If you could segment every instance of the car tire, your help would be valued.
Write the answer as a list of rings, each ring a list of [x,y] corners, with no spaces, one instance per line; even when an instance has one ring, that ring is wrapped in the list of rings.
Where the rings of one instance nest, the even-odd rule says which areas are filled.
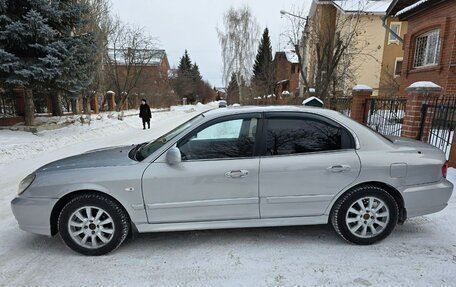
[[[69,248],[84,255],[96,256],[106,254],[118,248],[126,238],[130,230],[130,223],[128,215],[124,209],[117,202],[110,198],[101,194],[91,193],[87,193],[78,196],[74,198],[65,205],[61,211],[58,220],[58,226],[60,235],[62,239]]]
[[[332,225],[337,233],[346,240],[355,244],[366,245],[372,244],[384,239],[391,233],[397,224],[399,211],[397,203],[391,195],[385,190],[377,186],[371,185],[365,185],[353,189],[341,196],[334,206],[330,216]]]

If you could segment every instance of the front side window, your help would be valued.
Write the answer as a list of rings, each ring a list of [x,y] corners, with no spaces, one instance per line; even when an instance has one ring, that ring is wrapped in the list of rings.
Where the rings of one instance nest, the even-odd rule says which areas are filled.
[[[440,30],[436,29],[416,37],[415,44],[415,49],[413,67],[416,68],[424,67],[428,66],[437,65],[439,56],[440,44]]]
[[[143,160],[163,146],[169,141],[188,129],[196,122],[200,120],[203,116],[200,114],[184,123],[153,141],[150,142],[139,147],[135,152],[136,154],[132,157],[135,159],[141,161]]]
[[[333,124],[326,121],[308,117],[297,118],[289,117],[273,118],[268,119],[266,133],[266,155],[282,155],[306,153],[338,150],[346,148],[352,147],[353,145],[347,132],[341,127],[335,123]]]
[[[197,160],[223,158],[232,158],[249,157],[253,156],[254,146],[257,128],[258,118],[246,118],[242,119],[233,119],[215,123],[191,134],[180,142],[178,146],[181,152],[182,160]]]

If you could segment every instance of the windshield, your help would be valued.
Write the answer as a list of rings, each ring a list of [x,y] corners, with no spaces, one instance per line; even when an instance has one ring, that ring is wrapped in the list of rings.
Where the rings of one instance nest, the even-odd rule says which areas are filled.
[[[192,124],[204,116],[200,113],[199,115],[180,125],[174,129],[153,141],[144,145],[140,146],[135,153],[135,159],[139,161],[143,160],[156,151],[168,142],[187,129],[193,125]]]

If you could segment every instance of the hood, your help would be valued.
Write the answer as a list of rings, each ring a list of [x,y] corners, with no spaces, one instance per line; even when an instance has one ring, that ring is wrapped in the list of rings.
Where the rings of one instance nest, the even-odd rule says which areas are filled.
[[[129,158],[128,155],[129,151],[135,146],[128,146],[114,147],[94,150],[78,155],[65,158],[52,162],[41,167],[36,172],[45,172],[50,171],[71,169],[90,168],[102,167],[117,166],[123,166],[127,165],[136,164],[137,162]]]

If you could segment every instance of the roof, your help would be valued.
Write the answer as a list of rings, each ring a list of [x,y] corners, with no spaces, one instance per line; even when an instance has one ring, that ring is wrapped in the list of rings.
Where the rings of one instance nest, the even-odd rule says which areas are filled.
[[[284,54],[288,62],[292,63],[293,64],[299,64],[299,60],[298,56],[294,50],[290,49],[289,50],[277,51],[276,54]]]
[[[284,51],[287,59],[290,63],[297,64],[299,63],[299,59],[298,56],[294,50],[287,50],[289,51]]]
[[[332,1],[336,7],[346,13],[353,13],[362,12],[372,14],[377,14],[384,15],[389,6],[393,0],[336,0]]]
[[[400,20],[405,20],[410,17],[426,9],[443,2],[447,0],[420,0],[412,4],[409,3],[411,1],[407,1],[407,3],[411,4],[409,5],[407,6],[402,8],[401,10],[397,11],[397,8],[393,10],[398,12],[394,13],[397,18],[398,16]],[[399,5],[400,1],[398,1],[396,5]]]
[[[322,104],[324,104],[322,100],[314,96],[312,96],[308,98],[303,101],[302,104],[304,105],[312,101],[317,101],[321,103]]]
[[[418,1],[416,0],[393,0],[388,8],[386,12],[387,15],[394,15],[399,11],[410,5],[411,5]]]
[[[385,15],[388,8],[393,0],[313,0],[309,12],[309,16],[312,16],[315,12],[317,5],[334,5],[338,9],[344,13],[355,13],[362,12],[368,14],[381,15]]]
[[[166,56],[165,50],[157,49],[139,49],[135,50],[135,53],[132,53],[133,49],[118,49],[108,48],[108,56],[112,62],[116,60],[118,65],[126,65],[130,60],[135,64],[140,64],[142,63],[148,66],[158,66]],[[129,57],[129,53],[130,55],[134,54],[134,57]]]

